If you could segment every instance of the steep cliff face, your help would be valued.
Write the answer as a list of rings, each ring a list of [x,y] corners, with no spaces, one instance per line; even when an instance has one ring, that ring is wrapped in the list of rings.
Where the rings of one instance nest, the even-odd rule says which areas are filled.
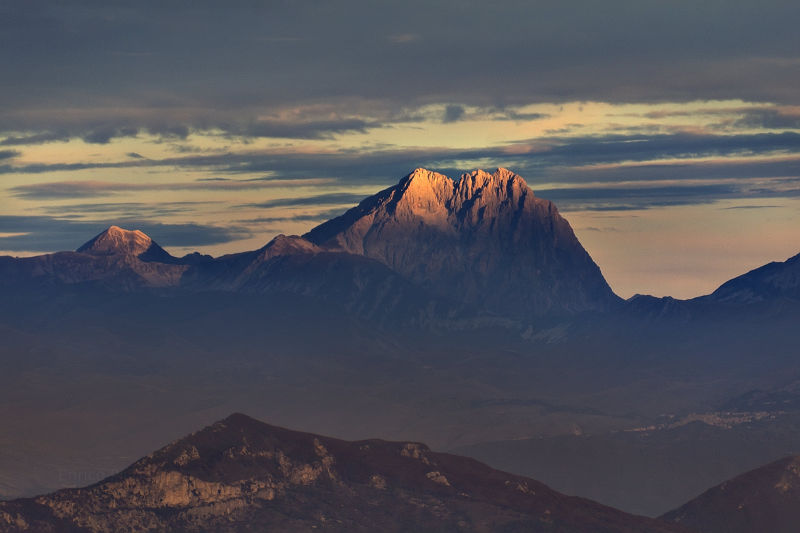
[[[606,309],[618,301],[596,265],[578,241],[571,228],[551,202],[536,197],[521,177],[505,169],[499,169],[492,174],[477,170],[454,181],[445,175],[418,168],[394,186],[368,198],[342,216],[322,224],[304,236],[307,240],[325,248],[363,255],[379,260],[398,272],[432,290],[505,314],[524,316]]]
[[[203,532],[265,531],[286,532],[321,530],[338,531],[472,531],[653,532],[684,531],[681,527],[631,515],[579,498],[564,496],[536,481],[494,470],[471,459],[433,452],[421,443],[372,440],[351,442],[273,427],[237,414],[174,443],[140,460],[122,472],[88,488],[64,490],[36,498],[0,503],[0,532],[196,531]]]

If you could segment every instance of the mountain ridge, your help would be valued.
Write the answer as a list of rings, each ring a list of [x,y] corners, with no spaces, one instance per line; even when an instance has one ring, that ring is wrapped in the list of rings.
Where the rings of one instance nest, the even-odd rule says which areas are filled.
[[[585,313],[621,311],[640,318],[689,320],[712,309],[731,309],[748,305],[773,306],[776,313],[800,300],[800,254],[782,263],[774,262],[726,282],[711,294],[684,301],[638,295],[625,301],[616,296],[553,202],[536,197],[522,177],[502,167],[491,174],[479,169],[455,179],[419,167],[392,186],[366,198],[344,214],[323,223],[302,236],[277,235],[260,249],[215,257],[195,253],[175,258],[143,232],[111,226],[75,250],[24,258],[0,257],[0,283],[29,285],[32,290],[46,286],[85,285],[116,291],[166,290],[275,292],[345,296],[352,308],[374,309],[393,300],[382,297],[398,289],[398,275],[420,300],[415,304],[407,297],[403,305],[423,309],[447,301],[480,317],[499,317],[518,322],[524,330],[531,321],[564,320]],[[334,287],[321,278],[333,270],[342,286]],[[289,270],[292,264],[302,267],[306,280]],[[369,294],[363,294],[365,273],[371,281]],[[356,303],[362,296],[371,301]]]
[[[660,532],[686,531],[683,527],[626,513],[580,498],[562,495],[534,480],[495,470],[473,459],[435,452],[422,443],[376,440],[348,441],[272,426],[237,413],[165,446],[100,482],[81,489],[64,489],[48,495],[0,503],[0,530],[5,533],[70,531],[75,533],[120,530],[252,531],[267,528],[271,531],[309,531],[320,528],[335,531],[469,531]]]

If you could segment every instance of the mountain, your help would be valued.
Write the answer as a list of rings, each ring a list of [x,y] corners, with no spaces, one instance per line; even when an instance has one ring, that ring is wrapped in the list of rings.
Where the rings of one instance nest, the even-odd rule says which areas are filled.
[[[197,265],[186,272],[181,281],[181,287],[193,290],[219,290],[245,294],[260,294],[264,295],[289,294],[315,301],[317,306],[328,305],[358,317],[366,317],[377,323],[424,327],[455,325],[464,319],[473,324],[477,314],[458,300],[430,293],[378,261],[363,256],[325,250],[300,237],[279,235],[259,250],[226,256]]]
[[[125,291],[132,291],[144,288],[176,286],[189,264],[197,261],[196,256],[190,256],[186,262],[172,256],[141,231],[132,231],[112,225],[73,252],[60,252],[38,256],[21,258],[0,257],[1,284],[13,287],[26,286],[31,289],[58,286],[82,284],[105,287]]]
[[[189,291],[225,291],[270,294],[280,292],[342,302],[345,308],[386,316],[409,312],[416,318],[438,315],[449,321],[466,308],[473,317],[491,316],[517,320],[607,310],[619,303],[597,267],[552,203],[536,197],[521,177],[503,168],[492,174],[477,170],[456,181],[437,173],[418,168],[396,185],[364,200],[344,215],[321,225],[302,237],[280,235],[260,249],[214,258],[193,253],[182,258],[173,257],[143,232],[111,226],[74,251],[20,259],[0,258],[0,282],[10,286],[26,285],[32,289],[51,286],[86,285],[117,291],[138,291],[156,288]]]
[[[538,198],[521,177],[505,169],[499,169],[492,174],[477,169],[455,181],[441,174],[419,168],[401,180],[398,184],[362,201],[357,207],[311,230],[304,237],[319,247],[372,257],[412,280],[439,294],[453,295],[465,302],[507,315],[525,317],[610,309],[618,301],[596,265],[552,202]]]
[[[373,440],[351,442],[269,426],[241,414],[236,414],[175,442],[134,463],[129,468],[94,485],[79,489],[65,489],[45,496],[0,503],[0,532],[196,531],[200,532],[279,531],[293,532],[320,529],[331,531],[452,531],[666,532],[685,531],[682,527],[618,511],[584,499],[562,495],[533,480],[494,470],[472,459],[434,452],[420,443]]]
[[[96,256],[109,256],[116,255],[133,256],[143,261],[167,263],[173,263],[178,261],[156,243],[148,236],[139,230],[129,231],[113,225],[108,228],[77,249],[76,252]]]
[[[728,302],[747,303],[774,300],[800,300],[800,253],[788,259],[784,262],[772,262],[728,281],[722,285],[710,295],[710,299],[722,302]]]
[[[788,457],[740,475],[711,489],[677,509],[666,514],[661,518],[707,533],[796,533],[800,522],[800,456]]]

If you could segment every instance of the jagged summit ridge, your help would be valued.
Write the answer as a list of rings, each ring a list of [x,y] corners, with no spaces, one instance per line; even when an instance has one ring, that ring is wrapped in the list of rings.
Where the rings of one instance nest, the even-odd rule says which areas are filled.
[[[438,214],[445,217],[453,215],[457,216],[463,210],[477,204],[480,208],[491,204],[506,201],[517,201],[528,196],[534,198],[533,194],[522,177],[504,168],[499,168],[492,174],[479,169],[462,175],[460,179],[454,180],[442,174],[422,168],[417,168],[403,179],[393,190],[392,199],[402,209],[420,216],[427,214]]]
[[[493,174],[478,169],[454,180],[442,174],[419,168],[403,178],[398,184],[362,201],[356,208],[311,230],[303,237],[322,248],[363,255],[380,261],[412,280],[442,294],[456,295],[465,302],[482,305],[495,312],[523,316],[605,309],[618,302],[597,266],[579,243],[570,226],[550,201],[536,197],[523,178],[507,169],[497,169]]]

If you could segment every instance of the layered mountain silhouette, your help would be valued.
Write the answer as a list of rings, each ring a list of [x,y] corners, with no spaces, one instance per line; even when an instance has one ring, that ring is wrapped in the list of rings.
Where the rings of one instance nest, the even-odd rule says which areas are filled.
[[[677,509],[666,514],[661,518],[707,533],[796,533],[800,525],[800,456],[788,457],[740,475],[711,489]]]
[[[521,177],[503,168],[491,174],[478,170],[454,180],[437,173],[418,168],[392,187],[370,197],[340,217],[323,224],[302,237],[280,235],[259,250],[213,258],[196,254],[174,258],[143,232],[110,227],[73,252],[62,252],[24,259],[0,258],[0,272],[6,284],[31,283],[35,286],[85,284],[123,291],[158,288],[204,291],[213,290],[255,293],[288,292],[343,302],[348,309],[396,309],[395,316],[414,309],[449,317],[463,315],[466,307],[471,315],[530,319],[542,315],[558,316],[609,309],[619,303],[597,267],[552,203],[536,197]]]
[[[396,318],[409,312],[418,323],[435,314],[441,317],[501,317],[525,321],[540,317],[567,317],[582,313],[626,309],[639,316],[676,317],[705,312],[709,304],[745,304],[776,301],[800,302],[800,254],[782,263],[771,263],[727,282],[710,295],[686,301],[637,295],[626,302],[617,297],[566,221],[551,202],[537,197],[520,176],[502,168],[490,174],[479,169],[455,179],[419,167],[396,185],[367,198],[341,216],[320,225],[301,237],[279,235],[260,249],[216,258],[195,253],[175,258],[144,233],[112,226],[74,251],[24,258],[0,257],[0,283],[11,286],[49,287],[63,285],[88,285],[113,290],[131,291],[157,289],[297,294],[343,304],[345,308],[367,314],[379,308],[386,317]]]
[[[40,532],[173,531],[223,532],[258,531],[289,532],[320,530],[333,531],[437,532],[448,531],[505,531],[650,533],[687,531],[681,526],[628,514],[584,499],[562,495],[533,480],[492,469],[472,459],[434,452],[420,443],[373,440],[351,442],[269,426],[239,413],[160,449],[117,474],[87,488],[61,490],[45,496],[0,503],[0,532]]]

